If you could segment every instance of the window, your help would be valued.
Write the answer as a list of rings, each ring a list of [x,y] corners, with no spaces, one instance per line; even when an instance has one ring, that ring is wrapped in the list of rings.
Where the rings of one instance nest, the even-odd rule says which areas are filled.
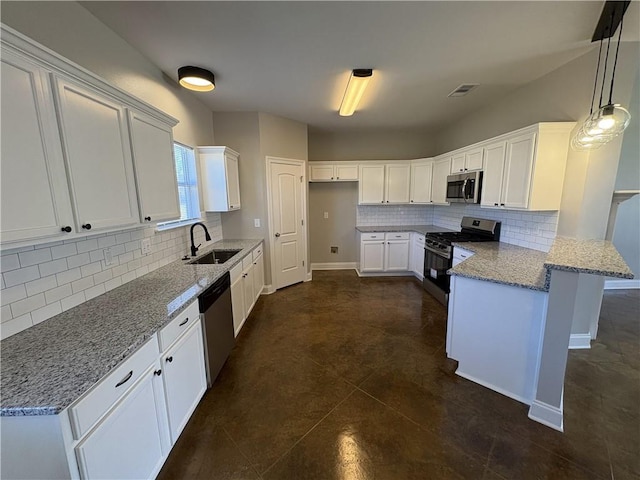
[[[169,227],[196,219],[200,219],[200,214],[197,175],[194,150],[189,147],[176,142],[174,145],[174,153],[180,208],[180,218],[177,220],[160,224],[159,227]]]

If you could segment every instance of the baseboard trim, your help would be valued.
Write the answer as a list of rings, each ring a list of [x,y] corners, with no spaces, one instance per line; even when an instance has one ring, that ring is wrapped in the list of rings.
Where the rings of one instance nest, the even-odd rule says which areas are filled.
[[[591,334],[587,333],[588,334],[570,334],[569,350],[576,349],[591,349]]]
[[[537,400],[534,400],[530,408],[528,415],[529,418],[535,421],[558,431],[563,432],[563,412],[562,408],[558,408]]]
[[[479,379],[462,371],[458,368],[455,373],[460,376],[466,379],[483,386],[496,392],[527,405],[531,405],[531,399],[527,399],[523,397],[503,389],[494,385],[489,382]]]
[[[640,289],[640,279],[615,279],[617,280],[610,279],[605,280],[604,288],[605,290],[628,289]]]
[[[326,263],[311,263],[311,270],[349,270],[358,268],[356,262],[330,262]]]
[[[261,294],[264,295],[268,295],[272,294],[277,290],[273,287],[274,286],[270,284],[268,285],[264,285],[263,290]]]
[[[307,272],[304,282],[312,281],[312,271],[308,272]]]
[[[359,277],[401,277],[414,276],[413,272],[408,272],[410,271],[405,272],[399,271],[401,272],[362,272],[356,269],[356,272]]]

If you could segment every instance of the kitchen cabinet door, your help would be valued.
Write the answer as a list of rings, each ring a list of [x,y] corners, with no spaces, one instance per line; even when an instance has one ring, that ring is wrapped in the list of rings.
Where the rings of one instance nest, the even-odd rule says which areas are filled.
[[[204,359],[202,328],[199,320],[171,347],[163,354],[163,373],[170,432],[173,445],[176,441],[199,402],[206,389],[206,375]]]
[[[428,162],[414,163],[411,166],[410,202],[410,203],[421,204],[427,204],[431,203],[431,188],[432,182],[433,162],[429,161]]]
[[[379,240],[373,241],[361,241],[361,248],[360,271],[363,272],[370,272],[383,271],[385,264],[385,241]]]
[[[411,254],[411,271],[417,276],[422,279],[424,271],[424,244],[425,240],[424,235],[416,233],[412,233]]]
[[[385,271],[409,271],[409,262],[410,240],[390,240],[386,242],[385,255]]]
[[[380,204],[384,203],[385,185],[385,165],[360,165],[359,174],[360,179],[359,184],[359,204]]]
[[[254,293],[256,301],[260,295],[263,289],[264,285],[264,258],[261,253],[254,262],[254,270],[253,274],[254,288]]]
[[[410,175],[410,164],[386,164],[385,183],[385,203],[409,203]]]
[[[54,240],[70,233],[74,224],[62,152],[54,109],[53,96],[49,85],[47,72],[36,64],[3,48],[2,52],[1,113],[1,171],[0,230],[2,243],[48,237]],[[65,231],[66,226],[70,232]]]
[[[233,274],[231,280],[231,290],[232,306],[234,329],[235,336],[237,336],[245,321],[245,311],[244,288],[242,273],[240,271],[235,279]],[[239,269],[241,271],[241,264]]]
[[[464,171],[468,171],[483,170],[483,147],[479,147],[465,152],[465,158]]]
[[[525,209],[528,207],[535,148],[536,133],[529,133],[508,140],[506,150],[504,180],[503,185],[503,205],[508,208],[521,208]]]
[[[130,479],[155,478],[164,461],[166,453],[164,445],[168,445],[166,419],[166,411],[161,377],[153,372],[162,370],[154,364],[143,376],[138,383],[114,408],[75,448],[81,478],[86,479],[108,478],[113,479]]]
[[[215,212],[225,212],[241,209],[239,178],[239,154],[227,147],[221,146],[203,146],[198,148],[200,160],[202,183],[202,192],[205,210]]]
[[[130,143],[126,122],[125,110],[122,105],[88,87],[81,86],[61,77],[55,77],[57,93],[61,134],[66,154],[67,168],[76,215],[77,228],[80,233],[93,229],[120,227],[137,224],[139,219]]]
[[[449,174],[451,161],[449,157],[435,161],[433,165],[432,188],[432,202],[436,204],[449,204],[446,200],[447,182],[447,177]]]
[[[313,182],[322,181],[330,181],[334,180],[334,164],[315,164],[310,161],[309,172],[309,180]]]
[[[242,275],[243,281],[244,298],[245,318],[249,318],[248,317],[255,303],[256,296],[254,294],[254,272],[253,263],[250,263],[250,267],[245,270]]]
[[[334,173],[335,173],[335,179],[338,181],[358,181],[358,164],[342,165],[336,164]]]
[[[450,170],[451,174],[461,173],[464,172],[465,166],[465,156],[464,152],[452,156],[451,161]]]
[[[129,110],[129,123],[136,181],[141,222],[161,222],[180,218],[180,208],[177,181],[173,151],[173,139],[171,127],[141,113]]]
[[[506,148],[506,142],[502,141],[494,144],[487,145],[484,149],[484,164],[483,179],[481,201],[481,206],[494,207],[499,207],[502,202],[502,188],[504,172],[504,164]]]

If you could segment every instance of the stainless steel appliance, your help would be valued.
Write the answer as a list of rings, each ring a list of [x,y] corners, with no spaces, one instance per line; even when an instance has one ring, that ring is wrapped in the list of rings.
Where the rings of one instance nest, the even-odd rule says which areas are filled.
[[[470,217],[463,217],[461,223],[461,232],[449,232],[429,233],[425,234],[425,251],[423,287],[441,303],[447,307],[450,288],[450,279],[446,272],[451,268],[453,256],[452,242],[471,242],[500,241],[501,222],[497,221]]]
[[[476,171],[474,172],[467,172],[459,174],[449,175],[447,178],[447,188],[446,199],[448,202],[461,203],[480,203],[483,171]]]
[[[230,286],[230,276],[228,272],[199,296],[199,305],[200,311],[203,315],[204,345],[208,387],[212,385],[227,359],[235,343]]]

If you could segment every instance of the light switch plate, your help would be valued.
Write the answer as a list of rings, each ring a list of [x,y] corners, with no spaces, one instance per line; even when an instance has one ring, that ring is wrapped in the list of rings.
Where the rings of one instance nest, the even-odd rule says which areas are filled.
[[[151,252],[151,240],[150,238],[146,238],[141,240],[141,245],[142,255],[149,255]]]
[[[112,254],[110,248],[107,248],[103,250],[105,267],[106,266],[108,266],[112,264],[113,263],[113,259]]]
[[[328,212],[324,212],[324,219],[328,219],[329,217],[329,216]]]
[[[260,228],[261,222],[260,224],[260,219],[254,219],[254,227],[256,228]]]

